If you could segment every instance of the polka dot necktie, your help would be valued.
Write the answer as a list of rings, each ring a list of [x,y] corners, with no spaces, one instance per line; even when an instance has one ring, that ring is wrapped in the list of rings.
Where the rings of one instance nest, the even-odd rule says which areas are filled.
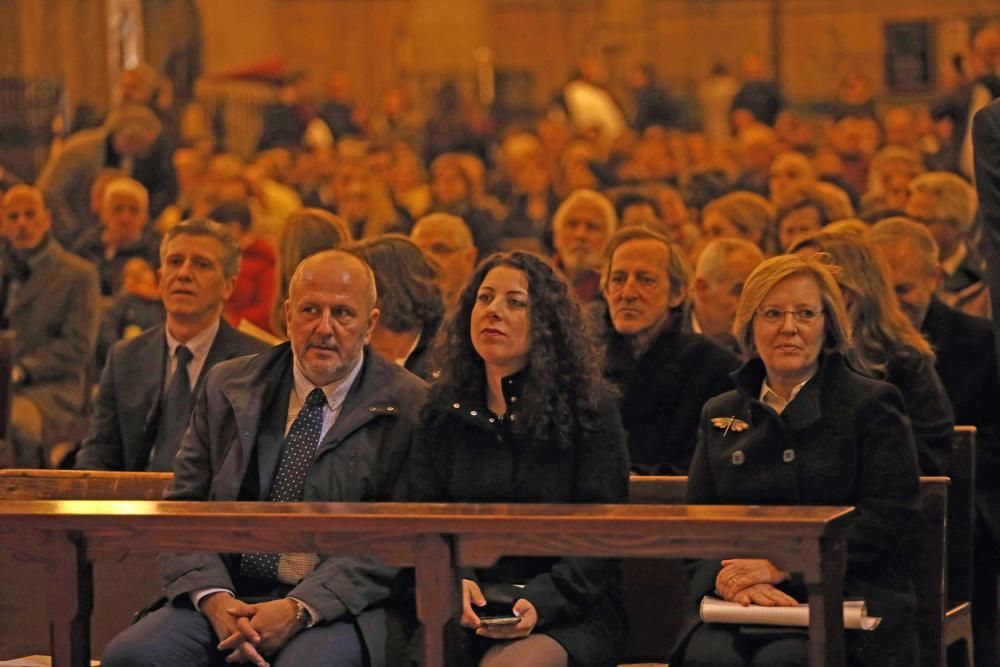
[[[321,389],[317,388],[311,391],[285,438],[279,462],[268,500],[275,502],[297,502],[302,500],[306,477],[321,436],[324,414],[323,409],[326,404],[326,397]],[[244,576],[268,580],[277,579],[279,554],[269,553],[243,553],[241,561],[241,572]]]

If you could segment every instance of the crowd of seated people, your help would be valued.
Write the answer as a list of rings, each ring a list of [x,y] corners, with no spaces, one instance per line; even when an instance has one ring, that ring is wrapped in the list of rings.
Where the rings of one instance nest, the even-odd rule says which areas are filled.
[[[749,60],[746,80],[732,89],[729,117],[685,120],[647,68],[635,74],[639,112],[629,126],[595,63],[586,62],[539,121],[495,130],[469,112],[454,86],[437,95],[441,114],[425,121],[401,89],[385,96],[382,114],[360,114],[343,90],[318,117],[328,125],[327,141],[313,141],[309,124],[275,128],[283,114],[268,112],[267,142],[255,155],[211,154],[198,142],[186,143],[155,110],[125,95],[100,128],[79,131],[54,152],[35,185],[11,184],[0,201],[4,239],[3,318],[14,334],[11,434],[0,451],[1,466],[175,472],[170,499],[622,502],[631,474],[690,475],[690,502],[856,505],[864,518],[849,538],[846,592],[868,597],[870,612],[891,617],[877,632],[847,644],[857,665],[913,664],[912,592],[904,574],[888,562],[915,509],[917,476],[947,474],[952,426],[976,425],[979,466],[977,555],[1000,559],[994,486],[1000,482],[1000,392],[985,261],[980,254],[976,191],[963,167],[962,116],[923,106],[883,108],[858,92],[857,72],[844,81],[840,108],[830,117],[801,114]],[[167,602],[108,646],[105,664],[184,664],[211,659],[263,663],[380,665],[397,664],[413,649],[397,641],[408,612],[393,605],[394,572],[370,561],[310,554],[172,555],[162,561]],[[522,559],[463,576],[461,621],[466,659],[481,665],[616,665],[626,633],[617,565],[600,559]],[[670,664],[805,664],[802,642],[758,639],[692,621]],[[803,591],[767,561],[700,562],[693,570],[692,592],[770,606],[803,601]],[[483,627],[474,609],[493,596],[507,596],[517,623]],[[977,91],[1000,78],[1000,60],[980,37],[979,69],[966,85]],[[986,666],[993,637],[976,637]]]

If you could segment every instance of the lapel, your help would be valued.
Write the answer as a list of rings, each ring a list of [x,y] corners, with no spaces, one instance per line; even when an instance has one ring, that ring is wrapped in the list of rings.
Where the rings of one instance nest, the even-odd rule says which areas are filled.
[[[197,396],[203,384],[208,371],[218,363],[234,357],[231,351],[230,341],[232,337],[232,328],[223,317],[220,321],[220,325],[211,345],[194,387],[192,389],[192,395]]]
[[[366,347],[364,365],[358,377],[348,393],[340,413],[332,426],[319,445],[314,461],[327,451],[334,448],[345,439],[374,418],[399,414],[399,402],[393,401],[386,388],[390,380],[385,361],[379,357],[370,347]]]
[[[31,274],[27,281],[17,287],[11,304],[8,310],[8,315],[11,319],[17,311],[26,306],[35,304],[41,294],[54,282],[58,281],[62,272],[61,267],[61,248],[56,240],[50,237],[47,241],[48,245],[35,260],[31,267]]]
[[[247,474],[254,474],[259,480],[261,498],[265,498],[273,476],[281,446],[287,409],[288,395],[292,382],[290,346],[286,343],[258,356],[252,363],[248,372],[229,379],[220,389],[233,410],[236,427],[235,442],[230,446],[237,451],[227,451],[224,457],[238,462],[231,474],[217,476],[216,498],[236,499]],[[257,470],[250,472],[248,468],[253,460],[257,460]]]

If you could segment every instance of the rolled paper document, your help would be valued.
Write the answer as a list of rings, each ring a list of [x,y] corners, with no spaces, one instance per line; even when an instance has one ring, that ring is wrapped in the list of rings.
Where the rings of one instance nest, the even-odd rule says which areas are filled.
[[[736,602],[725,601],[711,596],[704,596],[700,605],[700,615],[703,622],[758,625],[792,626],[807,627],[809,623],[809,604],[801,604],[789,607],[770,607],[752,604],[746,607]],[[872,631],[880,624],[882,618],[868,616],[864,600],[851,600],[844,602],[843,608],[845,629]]]

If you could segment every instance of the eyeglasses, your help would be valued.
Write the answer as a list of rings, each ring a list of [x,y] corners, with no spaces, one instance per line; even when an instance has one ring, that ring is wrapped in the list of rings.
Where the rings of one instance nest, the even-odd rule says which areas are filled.
[[[783,322],[787,314],[791,314],[796,322],[802,324],[810,324],[814,322],[823,314],[823,310],[806,308],[794,310],[782,310],[775,308],[766,308],[768,309],[757,310],[755,314],[768,324],[777,324]]]

